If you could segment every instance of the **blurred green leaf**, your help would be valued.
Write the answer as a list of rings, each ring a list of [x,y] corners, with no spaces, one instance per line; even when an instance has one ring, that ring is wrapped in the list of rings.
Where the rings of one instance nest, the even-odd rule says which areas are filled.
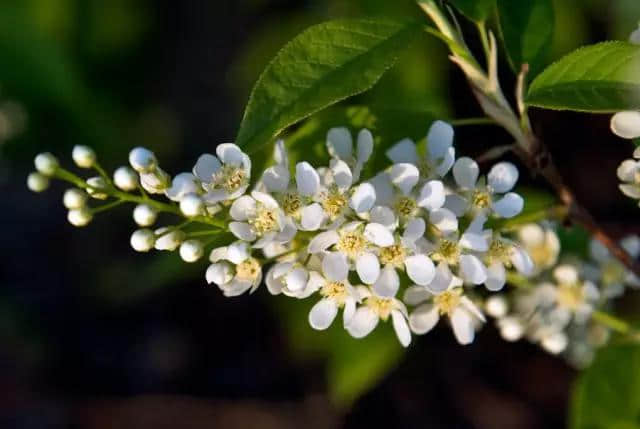
[[[345,98],[369,89],[396,60],[399,54],[421,30],[421,25],[415,22],[401,22],[379,19],[354,19],[333,21],[311,27],[288,43],[276,56],[259,78],[253,90],[235,141],[248,152],[254,152],[287,127],[312,114]]]
[[[611,112],[640,109],[640,46],[624,42],[606,42],[581,48],[564,57],[544,70],[531,84],[526,100],[529,105],[553,109],[565,109],[592,112]]]
[[[497,0],[498,12],[501,32],[508,58],[513,70],[518,73],[523,63],[529,64],[530,69],[529,76],[535,76],[545,63],[552,44],[554,29],[554,12],[552,0]]]
[[[471,20],[477,22],[486,21],[492,14],[495,8],[496,0],[450,0],[451,3],[464,15]]]
[[[574,389],[570,412],[570,429],[640,429],[640,347],[636,345],[624,345],[622,346],[611,346],[601,349],[591,367],[584,371],[580,377]]]

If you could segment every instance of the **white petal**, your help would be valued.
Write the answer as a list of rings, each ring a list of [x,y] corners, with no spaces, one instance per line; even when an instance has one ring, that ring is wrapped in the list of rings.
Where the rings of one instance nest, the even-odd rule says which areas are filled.
[[[396,310],[391,311],[392,322],[394,329],[399,340],[403,347],[407,347],[411,342],[411,333],[409,327],[405,318],[400,311]]]
[[[190,173],[180,173],[173,178],[171,187],[165,191],[166,195],[173,201],[180,201],[184,195],[191,193],[196,193],[201,190],[200,183],[194,175]]]
[[[330,230],[317,234],[310,242],[308,246],[308,252],[312,254],[317,253],[323,251],[327,249],[331,246],[337,243],[339,239],[339,235],[335,230]]]
[[[631,198],[638,199],[640,199],[640,186],[633,184],[635,185],[627,184],[619,184],[619,189],[627,196]]]
[[[386,206],[375,206],[370,213],[370,222],[381,224],[390,229],[390,230],[395,228],[396,220],[395,215],[392,209]]]
[[[449,210],[454,213],[458,217],[462,217],[466,212],[469,207],[469,202],[464,198],[456,194],[450,194],[446,196],[445,201],[443,207]]]
[[[419,286],[412,286],[407,288],[403,296],[403,300],[406,304],[411,306],[415,306],[424,302],[431,298],[433,294],[423,287]]]
[[[225,262],[221,262],[210,265],[207,270],[205,275],[207,283],[214,283],[219,286],[230,282],[233,277],[231,266]]]
[[[436,172],[438,176],[443,177],[447,174],[454,164],[455,160],[455,149],[451,146],[446,152],[441,162],[437,167]]]
[[[237,221],[245,221],[252,214],[256,211],[256,202],[251,196],[246,195],[240,197],[233,202],[230,209],[230,214],[233,219]]]
[[[246,156],[238,146],[232,143],[226,143],[220,144],[216,147],[216,153],[218,157],[222,163],[231,165],[238,166],[242,165],[244,160],[244,156]]]
[[[445,198],[444,186],[442,182],[438,180],[433,180],[424,184],[420,192],[420,195],[417,201],[418,205],[428,210],[432,210],[441,208],[445,202]]]
[[[380,265],[378,259],[374,254],[370,253],[365,253],[360,255],[356,261],[356,270],[362,282],[369,285],[374,284],[378,278],[380,274]]]
[[[497,193],[505,193],[511,190],[515,185],[519,176],[519,172],[515,165],[509,162],[500,162],[492,167],[487,177],[489,186]]]
[[[229,225],[229,229],[234,236],[242,240],[249,241],[249,242],[253,241],[257,238],[255,234],[251,229],[250,225],[244,222],[231,222]]]
[[[485,284],[488,290],[493,291],[497,291],[503,288],[506,281],[506,272],[504,266],[501,262],[493,262],[487,269],[487,278]]]
[[[372,209],[375,203],[376,198],[375,189],[371,184],[366,182],[359,185],[356,189],[349,201],[350,207],[357,213],[363,213],[367,212]]]
[[[632,139],[640,137],[640,112],[634,111],[622,111],[624,112],[619,112],[614,115],[611,120],[611,131],[622,138],[628,139]]]
[[[324,216],[324,211],[321,205],[317,203],[314,203],[310,205],[303,208],[301,212],[301,223],[302,229],[309,231],[315,231],[321,226],[325,219]]]
[[[410,279],[417,284],[422,286],[426,286],[431,283],[435,276],[435,268],[433,263],[430,258],[425,255],[419,254],[406,257],[405,263],[407,274]]]
[[[623,248],[633,257],[636,258],[640,253],[640,237],[634,235],[630,235],[623,238],[620,243]]]
[[[289,162],[284,140],[280,139],[276,141],[274,148],[274,153],[273,157],[277,165],[281,165],[288,169]]]
[[[357,163],[363,164],[367,162],[373,152],[373,147],[374,143],[372,133],[367,129],[362,129],[359,133],[357,139]]]
[[[342,282],[347,278],[349,268],[346,257],[345,255],[339,252],[329,252],[325,254],[322,263],[322,267],[325,277],[331,281]]]
[[[378,315],[370,308],[366,306],[361,306],[356,311],[354,315],[346,326],[347,331],[355,338],[362,338],[366,336],[375,329],[378,323],[379,319]]]
[[[440,293],[448,289],[451,284],[453,276],[450,270],[448,265],[444,262],[440,262],[435,270],[435,274],[433,280],[427,287],[428,290],[436,294]]]
[[[238,264],[244,261],[249,258],[250,254],[249,244],[243,241],[236,241],[228,246],[227,249],[226,259],[234,264]]]
[[[297,291],[301,290],[306,287],[309,275],[306,269],[302,268],[295,268],[289,272],[286,276],[286,287],[291,291]]]
[[[518,237],[521,243],[526,247],[535,247],[543,245],[545,237],[545,231],[538,224],[533,223],[522,226],[518,231]]]
[[[394,197],[394,191],[388,175],[384,172],[378,174],[368,181],[374,186],[376,193],[376,200],[377,204],[382,205],[389,205]]]
[[[460,255],[460,266],[462,277],[469,283],[477,285],[484,283],[486,281],[487,277],[486,267],[482,263],[476,256],[472,255]]]
[[[456,182],[462,189],[473,189],[475,187],[479,173],[479,168],[477,163],[473,159],[466,157],[462,157],[457,160],[453,167],[453,174]]]
[[[227,255],[228,247],[226,246],[222,247],[220,247],[212,249],[212,250],[209,257],[210,261],[214,263],[227,258]]]
[[[304,196],[312,196],[319,190],[320,178],[316,170],[307,162],[301,162],[296,165],[296,182],[299,193]]]
[[[481,252],[487,251],[489,248],[489,244],[484,234],[471,231],[467,230],[461,237],[459,241],[459,245],[464,248]]]
[[[427,135],[427,147],[430,159],[435,160],[442,158],[451,147],[453,143],[454,131],[451,125],[443,121],[438,120],[432,124]]]
[[[442,208],[434,210],[429,213],[429,221],[444,234],[452,233],[458,230],[458,219],[454,213],[447,209]]]
[[[350,296],[345,299],[343,310],[343,326],[347,326],[355,314],[356,310],[356,300]]]
[[[348,165],[344,161],[337,159],[332,159],[330,165],[334,180],[339,189],[348,189],[352,185],[353,181],[353,176],[351,171]]]
[[[568,344],[568,338],[564,332],[555,332],[543,338],[541,342],[542,347],[547,351],[552,354],[558,354],[565,350]]]
[[[320,330],[327,329],[333,322],[338,312],[338,308],[335,302],[330,299],[324,298],[313,306],[309,314],[309,323],[313,329]]]
[[[394,244],[394,239],[393,235],[389,229],[384,226],[380,224],[374,223],[369,223],[365,228],[364,232],[364,236],[367,240],[376,245],[380,247],[386,247],[390,246]]]
[[[627,159],[622,162],[617,169],[617,175],[619,179],[625,182],[633,182],[636,174],[640,171],[640,164],[637,160]]]
[[[409,221],[405,227],[403,234],[403,240],[410,242],[414,242],[423,236],[426,229],[426,224],[423,218],[414,218]]]
[[[267,193],[262,192],[258,191],[252,191],[251,196],[257,201],[267,208],[272,209],[278,208],[279,206],[276,200],[272,196]]]
[[[327,140],[326,142],[329,154],[333,157],[337,157],[343,159],[348,159],[352,157],[353,149],[352,137],[350,131],[345,127],[338,127],[329,129],[327,136]]]
[[[265,283],[269,292],[273,295],[277,295],[281,293],[284,286],[281,276],[276,276],[276,272],[277,270],[275,265],[268,272],[265,279]]]
[[[510,218],[515,216],[519,214],[523,209],[524,205],[524,201],[521,196],[515,193],[511,192],[506,194],[499,200],[493,203],[493,210],[501,217],[506,218]]]
[[[559,283],[572,285],[577,283],[579,277],[577,268],[571,265],[564,264],[556,267],[553,272],[553,276]]]
[[[379,276],[377,280],[373,286],[373,290],[378,296],[383,297],[394,297],[398,290],[400,285],[400,280],[398,275],[395,269],[391,266],[387,266],[381,271]]]
[[[413,333],[420,335],[427,333],[433,329],[439,320],[439,312],[437,307],[430,303],[424,304],[416,308],[409,316],[409,324]]]
[[[419,171],[415,165],[408,163],[399,163],[392,166],[389,172],[389,176],[392,183],[396,186],[406,195],[410,192],[417,183],[419,179]]]
[[[529,276],[533,273],[535,266],[533,261],[527,251],[519,246],[514,245],[510,258],[513,265],[519,273],[525,276]]]
[[[386,155],[393,163],[409,163],[417,165],[419,161],[416,145],[411,139],[406,138],[401,140],[395,144],[389,149],[387,150]]]
[[[475,331],[473,321],[469,313],[460,306],[453,311],[450,318],[455,337],[460,344],[465,345],[472,343],[475,335]]]
[[[207,183],[211,182],[214,174],[220,169],[221,165],[219,160],[214,156],[210,154],[204,154],[199,157],[193,170],[194,175],[202,181]]]
[[[227,297],[233,297],[238,296],[244,293],[254,285],[251,282],[242,280],[235,278],[231,282],[227,284],[222,288],[223,294]]]
[[[285,166],[279,165],[274,165],[276,166],[269,167],[264,173],[262,177],[262,181],[269,192],[283,192],[287,189],[290,179],[290,175],[289,170]]]

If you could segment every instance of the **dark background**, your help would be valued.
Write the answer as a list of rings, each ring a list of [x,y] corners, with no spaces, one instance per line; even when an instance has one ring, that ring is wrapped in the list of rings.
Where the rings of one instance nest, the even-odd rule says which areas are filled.
[[[388,427],[401,428],[563,428],[575,371],[532,345],[503,343],[489,323],[472,346],[460,347],[445,327],[415,341],[395,369],[351,407],[336,407],[328,398],[323,358],[297,360],[283,323],[307,324],[306,318],[283,320],[271,297],[263,288],[253,295],[228,300],[204,281],[205,262],[183,265],[176,254],[136,254],[127,243],[134,226],[129,209],[120,208],[79,230],[69,225],[60,199],[65,186],[56,183],[46,194],[36,195],[26,189],[25,180],[36,152],[50,150],[69,167],[71,146],[81,143],[94,147],[108,171],[126,162],[128,150],[138,144],[153,148],[165,169],[173,174],[190,168],[200,153],[212,151],[218,143],[233,140],[249,90],[266,62],[284,42],[309,25],[335,17],[376,14],[421,16],[410,1],[244,1],[4,0],[0,6],[0,388],[0,428],[209,428]],[[616,166],[633,151],[631,145],[610,135],[607,116],[533,111],[534,127],[549,145],[563,173],[580,198],[615,235],[638,229],[637,208],[617,190]],[[480,114],[460,73],[446,62],[446,52],[438,42],[424,37],[371,92],[357,101],[424,107],[445,117],[472,117]],[[554,58],[582,44],[609,38],[626,38],[640,18],[640,8],[635,1],[559,0]],[[506,134],[491,127],[456,129],[459,153],[477,154],[490,145],[510,143]],[[505,93],[511,93],[513,79],[503,62]],[[529,185],[541,184],[523,174]]]

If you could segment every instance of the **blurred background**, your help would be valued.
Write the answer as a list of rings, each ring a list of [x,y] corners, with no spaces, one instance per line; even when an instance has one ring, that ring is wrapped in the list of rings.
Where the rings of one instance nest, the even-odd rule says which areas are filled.
[[[77,229],[67,223],[60,183],[41,196],[29,192],[24,184],[36,152],[49,150],[70,167],[70,150],[76,143],[94,147],[108,171],[125,163],[131,146],[144,145],[155,151],[163,168],[173,174],[190,169],[198,155],[234,138],[252,84],[279,47],[307,26],[337,17],[372,15],[423,17],[410,0],[218,0],[214,1],[124,0],[3,0],[0,4],[0,226],[0,428],[298,428],[378,427],[411,428],[563,428],[575,370],[531,345],[504,343],[489,323],[470,347],[459,347],[445,326],[416,341],[405,353],[386,326],[366,341],[353,341],[340,330],[316,333],[307,326],[307,303],[289,303],[285,297],[271,297],[263,288],[253,295],[228,300],[204,281],[205,261],[187,265],[175,254],[136,254],[127,243],[134,226],[130,209],[119,208],[109,215],[98,216],[87,228]],[[636,207],[617,190],[616,166],[631,154],[631,145],[610,135],[607,116],[533,111],[534,127],[550,146],[562,171],[584,204],[616,235],[638,229]],[[446,61],[446,50],[426,34],[371,91],[354,102],[427,110],[445,118],[479,116],[479,111],[460,73]],[[640,19],[640,3],[636,0],[556,0],[555,58],[583,44],[608,39],[626,39]],[[509,143],[507,135],[491,127],[457,129],[456,143],[461,153],[477,154],[489,145]],[[503,62],[505,89],[514,84],[507,65]],[[535,179],[524,177],[524,181],[537,186]]]

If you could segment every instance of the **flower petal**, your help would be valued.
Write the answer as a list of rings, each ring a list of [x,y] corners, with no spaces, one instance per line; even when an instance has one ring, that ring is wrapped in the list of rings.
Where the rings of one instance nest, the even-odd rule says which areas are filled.
[[[638,199],[640,199],[640,186],[633,184],[619,184],[619,189],[627,196],[631,198]]]
[[[493,210],[501,217],[506,218],[510,218],[515,216],[519,214],[523,209],[524,205],[524,201],[521,196],[512,192],[505,194],[501,199],[493,203]]]
[[[221,165],[220,161],[214,155],[208,154],[204,154],[199,157],[193,170],[194,175],[199,179],[204,182],[209,183],[211,182],[214,174],[220,169]]]
[[[256,236],[249,224],[242,222],[231,222],[229,225],[229,229],[234,236],[242,240],[250,242],[255,240]]]
[[[246,221],[249,216],[256,211],[256,201],[251,196],[246,195],[240,197],[233,202],[230,209],[230,214],[233,219],[237,221]]]
[[[331,156],[346,160],[351,159],[353,152],[353,146],[351,133],[347,127],[336,127],[329,130],[327,134],[327,138],[326,142],[328,151]]]
[[[631,159],[627,159],[622,162],[617,169],[617,175],[619,179],[625,182],[633,182],[636,174],[640,171],[640,162]]]
[[[361,281],[366,284],[370,285],[375,283],[378,278],[380,274],[380,265],[377,257],[372,253],[367,252],[359,256],[356,261],[356,270],[358,274]]]
[[[423,236],[426,229],[426,224],[423,218],[414,218],[409,221],[405,227],[402,238],[408,242],[414,242]]]
[[[248,290],[253,286],[251,282],[234,278],[230,283],[226,284],[221,288],[225,297],[233,297],[238,296],[244,293]]]
[[[314,231],[320,228],[320,227],[325,220],[324,215],[324,211],[322,207],[319,203],[314,203],[310,205],[305,207],[301,211],[301,223],[302,229],[309,231]]]
[[[371,184],[366,182],[359,185],[355,190],[349,201],[350,207],[357,213],[365,213],[371,210],[375,203],[376,198],[375,189]]]
[[[332,172],[334,181],[338,188],[343,190],[348,189],[352,185],[353,181],[353,176],[351,170],[348,165],[344,161],[337,159],[332,159],[330,163],[330,168]]]
[[[249,244],[244,241],[236,241],[228,246],[227,249],[226,259],[234,264],[238,264],[244,261],[249,258],[250,254]]]
[[[435,294],[441,293],[449,288],[452,282],[453,276],[447,263],[441,261],[436,268],[434,277],[431,283],[426,287],[429,291]]]
[[[408,163],[399,163],[392,166],[389,172],[389,176],[392,183],[396,186],[406,195],[410,192],[417,183],[419,179],[419,170],[415,165]]]
[[[479,166],[473,159],[466,157],[462,157],[456,161],[453,167],[453,174],[456,182],[462,189],[471,189],[475,188],[479,173]]]
[[[444,208],[440,208],[432,211],[429,214],[429,221],[444,234],[447,234],[455,232],[458,230],[458,220],[455,214],[449,210]]]
[[[345,327],[349,333],[351,335],[355,338],[362,338],[366,336],[375,329],[378,323],[379,319],[378,315],[370,308],[366,306],[360,306],[357,310],[349,322]]]
[[[453,166],[455,161],[455,149],[451,146],[446,152],[442,160],[436,169],[437,176],[444,177]]]
[[[318,234],[311,240],[308,246],[308,252],[312,254],[317,253],[323,251],[327,249],[331,246],[337,243],[339,239],[339,234],[333,230],[329,230]]]
[[[469,207],[469,202],[464,198],[456,194],[450,194],[446,196],[445,201],[443,207],[449,210],[454,213],[458,217],[462,217],[467,211]]]
[[[473,342],[475,334],[475,330],[472,318],[468,312],[459,306],[453,312],[450,317],[452,328],[457,341],[462,345],[466,345]]]
[[[393,163],[410,163],[416,165],[418,164],[419,160],[415,143],[411,139],[405,138],[394,144],[391,148],[387,150],[386,155]]]
[[[363,164],[367,162],[371,156],[373,152],[373,147],[374,143],[372,133],[367,129],[362,129],[359,133],[357,139],[357,163]]]
[[[418,205],[428,210],[434,210],[442,207],[445,202],[445,198],[444,186],[442,182],[438,180],[433,180],[424,184],[420,192],[420,195],[417,201]]]
[[[301,162],[296,165],[296,181],[298,192],[304,196],[313,196],[319,190],[320,178],[318,173],[308,162]]]
[[[425,334],[433,329],[439,320],[439,311],[437,307],[430,303],[426,303],[416,308],[409,316],[409,325],[413,333],[420,335]]]
[[[262,181],[269,192],[284,192],[288,187],[290,179],[290,175],[289,170],[285,166],[279,165],[274,165],[265,170],[262,177]]]
[[[411,306],[415,306],[424,302],[431,298],[433,294],[425,288],[420,286],[411,286],[406,289],[403,298],[404,303]]]
[[[349,269],[346,256],[342,253],[338,252],[327,252],[324,256],[322,263],[322,267],[325,277],[331,281],[341,282],[346,281]]]
[[[374,223],[382,224],[383,225],[391,230],[395,229],[396,223],[396,218],[394,213],[392,209],[386,206],[375,206],[370,212],[370,221]]]
[[[622,111],[624,112],[619,112],[614,115],[611,120],[611,128],[612,132],[622,138],[628,139],[632,139],[640,137],[640,112],[634,111]]]
[[[433,160],[437,160],[443,158],[448,150],[450,149],[453,143],[454,131],[451,125],[441,120],[436,120],[431,126],[427,135],[427,147],[430,159]]]
[[[294,292],[302,290],[306,287],[309,275],[307,270],[299,267],[292,270],[286,275],[285,280],[286,286],[289,290]]]
[[[210,265],[206,271],[205,275],[207,283],[214,283],[219,286],[227,283],[231,281],[233,277],[233,272],[230,265],[226,262],[221,262]]]
[[[497,291],[503,288],[506,281],[506,272],[504,266],[501,262],[495,262],[488,266],[487,271],[487,277],[485,283],[485,285],[489,291]]]
[[[511,190],[515,185],[519,176],[519,172],[515,165],[509,162],[500,162],[492,167],[487,177],[489,186],[497,193],[505,193]]]
[[[510,258],[513,265],[519,273],[525,276],[529,276],[534,273],[535,265],[532,259],[527,251],[519,246],[515,245],[514,244]]]
[[[309,314],[309,323],[312,328],[318,330],[325,330],[331,325],[338,313],[338,306],[332,299],[324,298],[317,302],[312,308]]]
[[[461,237],[459,241],[459,245],[464,248],[476,251],[481,252],[487,251],[489,248],[489,244],[484,234],[471,231],[467,230]]]
[[[482,262],[474,255],[460,255],[460,268],[462,276],[466,282],[477,285],[481,284],[485,282],[487,278],[487,273],[486,268]]]
[[[526,247],[535,247],[543,245],[545,238],[545,232],[540,225],[533,223],[522,225],[518,231],[518,238],[522,244]]]
[[[410,256],[405,259],[406,272],[408,276],[412,281],[421,286],[426,286],[432,282],[435,276],[435,268],[431,259],[425,255],[419,254],[417,255]]]
[[[364,236],[367,240],[376,245],[380,247],[386,247],[390,246],[394,244],[394,239],[393,235],[389,229],[384,226],[380,224],[374,223],[368,223],[364,230]]]
[[[376,194],[376,200],[377,204],[384,205],[389,205],[394,197],[394,190],[391,183],[387,173],[385,172],[381,172],[368,181],[374,186]]]
[[[399,341],[404,347],[408,347],[411,342],[411,333],[407,321],[401,312],[397,310],[391,310],[392,323],[395,331]]]
[[[238,166],[242,165],[243,163],[244,154],[240,148],[236,145],[232,143],[225,143],[223,144],[219,144],[216,148],[216,154],[222,163],[227,164]]]
[[[372,288],[377,295],[381,297],[394,297],[398,290],[400,285],[400,280],[398,275],[395,269],[391,266],[387,266],[381,271],[379,276]]]

